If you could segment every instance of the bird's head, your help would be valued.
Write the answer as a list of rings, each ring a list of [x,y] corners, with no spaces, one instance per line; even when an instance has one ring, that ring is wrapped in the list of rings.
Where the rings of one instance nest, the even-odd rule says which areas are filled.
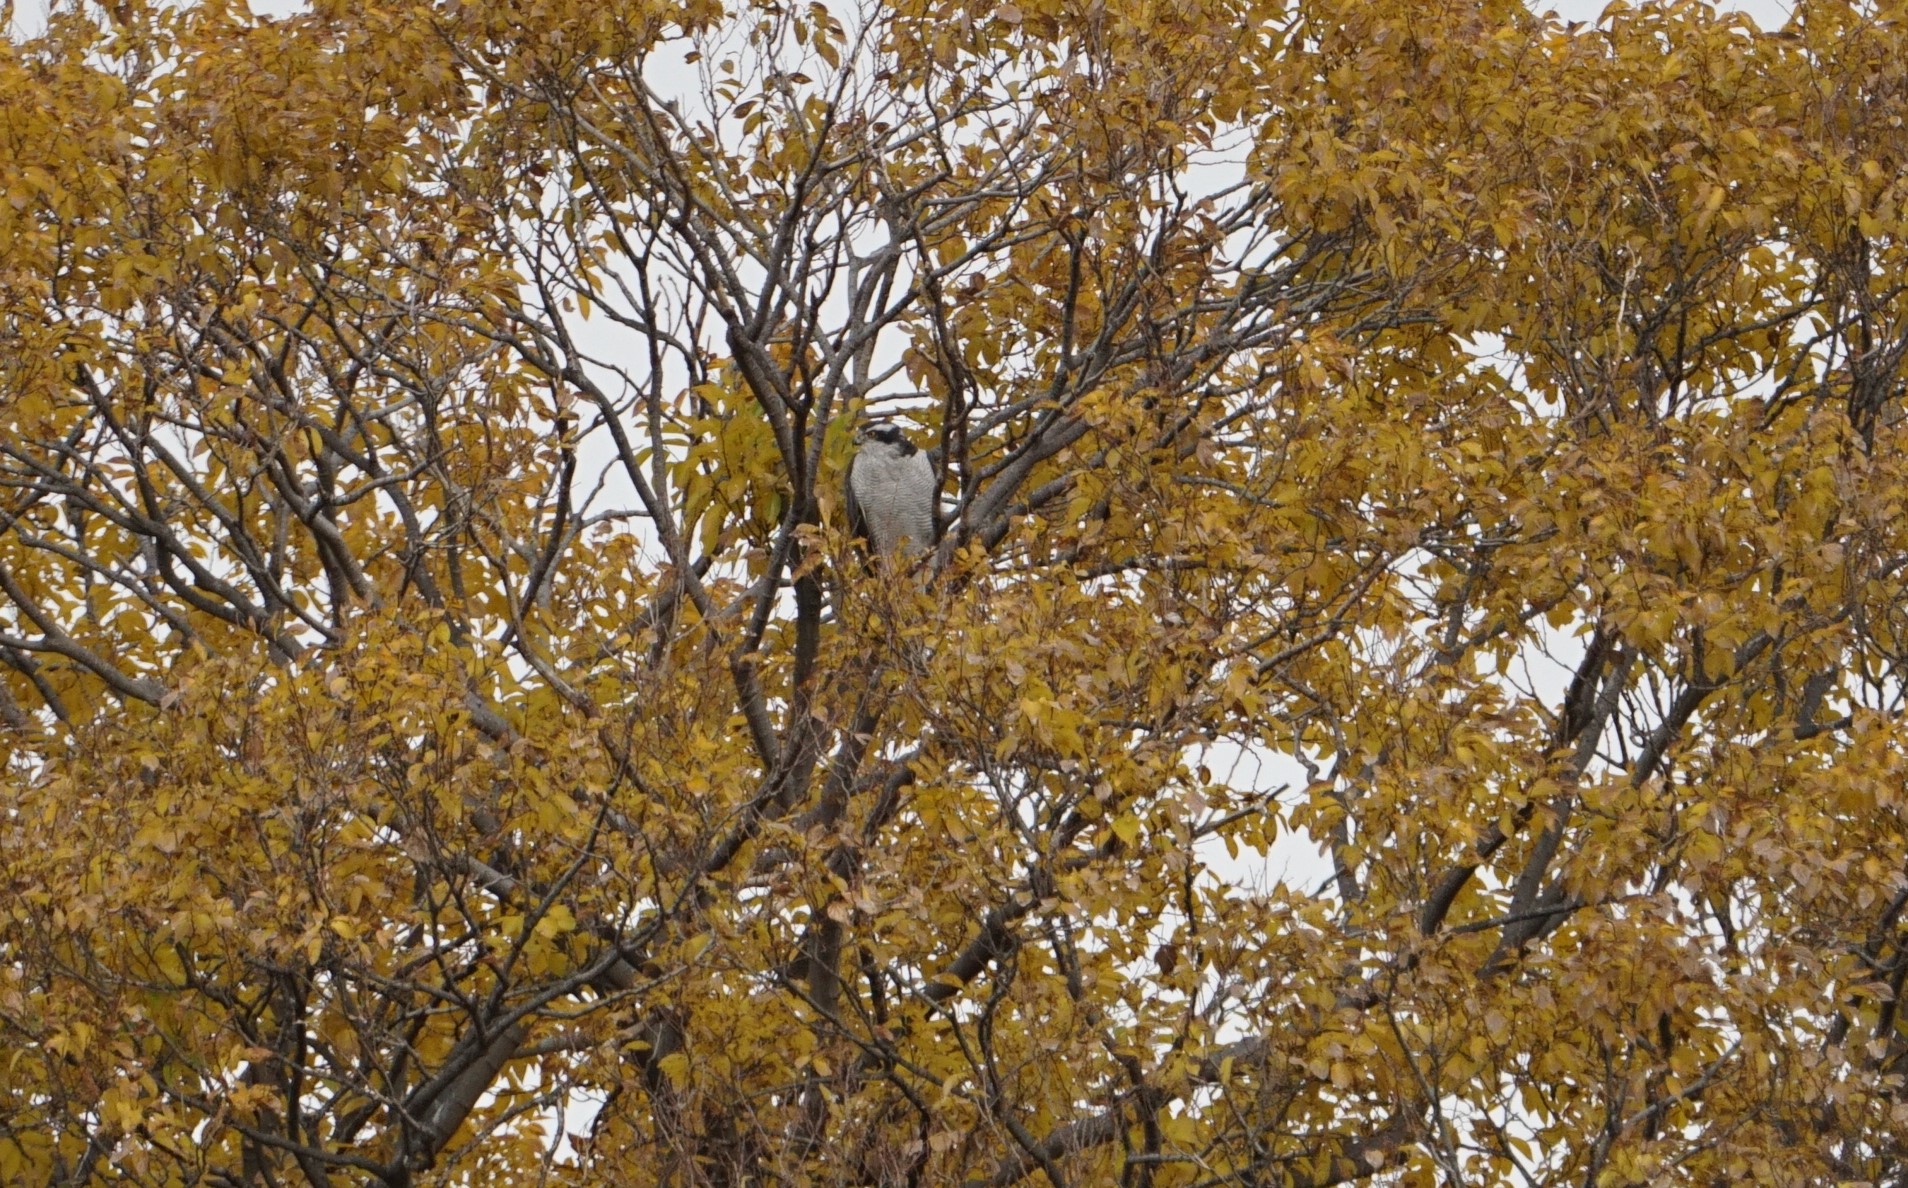
[[[884,422],[861,423],[857,428],[854,437],[855,445],[860,448],[872,443],[878,443],[905,454],[912,454],[916,448],[895,425]]]

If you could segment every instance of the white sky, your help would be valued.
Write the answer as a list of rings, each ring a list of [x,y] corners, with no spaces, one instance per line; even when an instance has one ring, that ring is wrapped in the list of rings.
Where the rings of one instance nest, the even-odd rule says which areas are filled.
[[[1309,838],[1300,834],[1283,834],[1266,860],[1245,852],[1232,861],[1216,843],[1203,855],[1221,877],[1245,887],[1263,887],[1276,882],[1315,890],[1331,871]],[[1308,776],[1289,755],[1266,754],[1243,755],[1232,748],[1218,747],[1206,760],[1218,772],[1238,762],[1233,774],[1240,785],[1265,789],[1287,783],[1294,792],[1306,786]],[[1739,3],[1718,3],[1720,9],[1741,11],[1763,28],[1777,28],[1790,17],[1794,0],[1743,0]],[[1533,11],[1552,11],[1566,21],[1596,22],[1609,0],[1526,0]],[[11,32],[16,37],[30,36],[43,29],[52,0],[15,0],[15,16]],[[1568,670],[1529,675],[1539,695],[1553,701],[1568,681]],[[251,11],[262,16],[284,15],[305,8],[304,0],[250,0]],[[615,358],[617,334],[605,326],[607,342],[581,342],[590,353]],[[578,475],[586,492],[596,475]],[[1216,184],[1228,184],[1233,178],[1220,176]],[[593,340],[597,335],[585,332],[580,338]],[[1572,650],[1560,639],[1560,652]],[[685,85],[694,86],[694,79],[684,78]],[[1231,172],[1220,165],[1218,173]]]
[[[1215,878],[1249,893],[1283,884],[1300,893],[1327,892],[1332,867],[1313,839],[1303,833],[1281,832],[1270,853],[1263,857],[1244,850],[1234,860],[1216,839],[1200,847],[1200,856]],[[1280,817],[1308,782],[1308,774],[1288,755],[1220,744],[1203,757],[1218,777],[1242,789],[1268,790],[1286,784],[1289,791],[1281,798]],[[1569,680],[1569,669],[1534,655],[1526,663],[1549,671],[1522,670],[1518,682],[1554,704]],[[1716,5],[1719,9],[1741,11],[1763,29],[1779,28],[1790,16],[1795,5],[1787,0],[1746,0]],[[1609,0],[1526,0],[1532,11],[1551,11],[1565,21],[1596,22]],[[33,36],[44,28],[50,0],[15,0],[15,16],[10,32],[15,39]],[[262,16],[286,15],[306,7],[303,0],[250,0],[251,11]],[[563,1131],[580,1130],[593,1110],[583,1109],[567,1116]],[[1555,641],[1558,661],[1574,660],[1575,642],[1561,638]],[[584,342],[585,350],[613,358],[615,346]],[[579,475],[579,488],[587,491],[595,476]]]
[[[1743,0],[1739,3],[1719,3],[1715,6],[1722,11],[1740,11],[1747,15],[1762,29],[1769,30],[1781,27],[1793,12],[1795,4],[1784,0]],[[1594,22],[1607,5],[1608,0],[1527,0],[1527,7],[1539,12],[1552,11],[1567,21]]]
[[[1742,11],[1764,29],[1778,28],[1786,21],[1794,9],[1793,0],[1741,0],[1737,3],[1718,3],[1718,9]],[[1552,11],[1567,21],[1595,22],[1609,0],[1525,0],[1533,11]],[[16,13],[12,32],[15,37],[32,36],[43,28],[50,0],[15,0]],[[257,15],[281,15],[305,8],[304,0],[250,0],[250,7]]]

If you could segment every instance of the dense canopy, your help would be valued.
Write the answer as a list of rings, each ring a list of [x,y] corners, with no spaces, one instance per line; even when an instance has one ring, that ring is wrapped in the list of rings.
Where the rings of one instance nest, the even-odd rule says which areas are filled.
[[[1034,0],[847,4],[641,0],[328,0],[268,21],[229,1],[74,3],[0,53],[0,1180],[10,1184],[1327,1185],[1907,1184],[1908,772],[1908,377],[1908,3],[1802,0],[1780,31],[1694,3],[1615,5],[1594,25],[1565,25],[1505,0]],[[925,556],[873,558],[849,534],[839,493],[856,426],[874,418],[933,452],[947,531]]]

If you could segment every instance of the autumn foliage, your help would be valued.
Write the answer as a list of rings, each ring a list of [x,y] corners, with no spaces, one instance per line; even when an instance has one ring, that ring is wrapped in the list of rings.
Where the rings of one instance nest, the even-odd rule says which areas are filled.
[[[45,33],[0,46],[0,1182],[10,1184],[1327,1185],[1908,1184],[1908,720],[1908,128],[1908,4],[1801,0],[1781,31],[1678,1],[1568,27],[1509,0],[1033,0],[843,5],[645,0],[318,0],[297,16],[124,0],[59,4]],[[947,532],[918,564],[870,556],[847,533],[838,493],[857,421],[874,416],[934,450]]]

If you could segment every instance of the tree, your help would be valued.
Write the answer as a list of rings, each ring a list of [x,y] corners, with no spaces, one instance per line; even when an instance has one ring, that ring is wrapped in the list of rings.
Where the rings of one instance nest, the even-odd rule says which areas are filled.
[[[0,1033],[0,1178],[10,1183],[1265,1184],[1908,1182],[1906,773],[1908,471],[1903,396],[1908,6],[1807,0],[1777,33],[1689,2],[1621,8],[1585,29],[1484,0],[1429,16],[1407,0],[817,4],[321,1],[290,19],[127,1],[57,9],[45,34],[0,50]],[[857,417],[894,416],[937,452],[949,531],[912,569],[865,562],[836,498]],[[1324,886],[1232,877],[1287,834],[1322,848]]]

